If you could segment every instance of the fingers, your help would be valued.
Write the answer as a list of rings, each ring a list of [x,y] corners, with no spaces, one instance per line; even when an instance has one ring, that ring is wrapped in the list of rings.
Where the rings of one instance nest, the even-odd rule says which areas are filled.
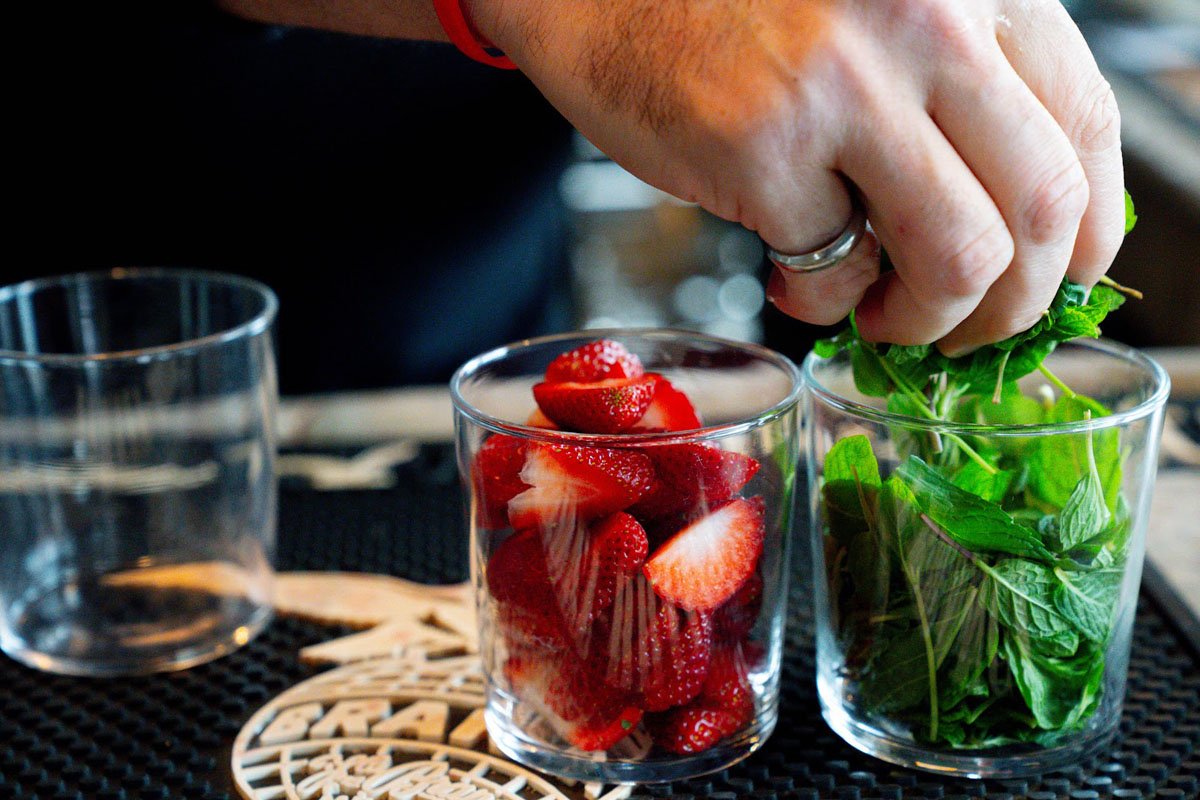
[[[767,297],[784,313],[815,324],[830,325],[839,322],[855,307],[879,274],[879,247],[875,237],[868,231],[847,258],[831,268],[818,272],[799,274],[776,267],[768,284]],[[843,179],[831,172],[820,172],[807,181],[804,190],[780,198],[786,209],[769,215],[772,227],[760,229],[760,235],[774,249],[783,253],[805,253],[824,247],[840,234],[851,216],[851,202]],[[782,247],[776,242],[788,242]]]
[[[1072,280],[1090,286],[1100,278],[1111,265],[1124,237],[1124,180],[1120,141],[1120,118],[1112,91],[1101,75],[1086,42],[1060,2],[1043,0],[1033,3],[1026,0],[1008,3],[1007,23],[997,28],[998,41],[1012,66],[1061,127],[1080,161],[1089,187],[1089,200],[1081,221],[1067,273]]]
[[[995,202],[1014,241],[1014,259],[967,318],[939,341],[940,349],[954,356],[1025,330],[1036,321],[1051,302],[1072,257],[1080,222],[1088,205],[1088,179],[1075,151],[1060,125],[1010,66],[996,43],[983,40],[972,56],[948,65],[935,82],[929,109],[940,127]]]
[[[845,173],[863,190],[875,232],[896,265],[896,271],[881,278],[868,292],[856,310],[856,319],[864,338],[906,344],[930,343],[942,337],[967,318],[1012,260],[1014,245],[1004,220],[993,201],[939,129],[920,106],[907,111],[898,104],[872,116],[877,124],[864,128],[848,146],[842,157]]]

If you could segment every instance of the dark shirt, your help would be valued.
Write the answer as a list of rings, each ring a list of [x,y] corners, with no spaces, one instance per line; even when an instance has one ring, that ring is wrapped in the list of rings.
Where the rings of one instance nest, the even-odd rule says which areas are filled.
[[[15,245],[37,259],[9,264],[4,283],[37,275],[125,265],[186,266],[257,276],[277,290],[282,304],[278,329],[281,385],[286,392],[308,392],[445,380],[458,363],[480,350],[528,335],[566,327],[563,217],[555,184],[568,152],[569,128],[523,76],[474,64],[447,45],[384,40],[253,24],[226,15],[203,3],[87,4],[93,8],[31,26],[38,68],[22,94],[19,132],[23,137],[15,196],[24,199]]]

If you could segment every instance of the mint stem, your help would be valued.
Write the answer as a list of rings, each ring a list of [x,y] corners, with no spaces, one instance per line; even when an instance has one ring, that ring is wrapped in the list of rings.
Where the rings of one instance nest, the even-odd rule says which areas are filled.
[[[1042,375],[1060,390],[1067,397],[1073,399],[1077,397],[1076,393],[1052,372],[1043,364],[1039,364],[1038,369]]]
[[[920,410],[923,416],[932,421],[945,421],[939,417],[926,405],[928,401],[923,394],[919,393],[891,368],[886,359],[870,348],[870,352],[875,356],[881,367],[899,390],[913,401],[914,406]],[[984,459],[958,435],[950,433],[943,433],[944,437],[955,443],[962,451],[966,455],[990,475],[996,475],[998,470]]]
[[[1106,275],[1099,278],[1099,283],[1115,290],[1116,291],[1139,300],[1145,299],[1143,293],[1136,289],[1119,284]]]
[[[1012,351],[1005,351],[1002,357],[999,367],[992,399],[993,404],[1000,404],[1002,400],[1002,394],[1003,382],[1005,370]]]

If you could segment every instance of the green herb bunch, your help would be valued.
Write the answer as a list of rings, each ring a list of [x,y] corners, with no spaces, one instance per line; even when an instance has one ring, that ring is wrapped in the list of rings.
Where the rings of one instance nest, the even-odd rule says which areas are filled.
[[[954,748],[982,748],[1025,742],[1048,744],[1083,726],[1100,705],[1105,671],[1105,652],[1113,632],[1130,537],[1130,511],[1121,493],[1121,455],[1116,429],[1044,436],[966,436],[928,426],[896,427],[890,432],[900,460],[885,479],[867,436],[853,435],[836,442],[825,458],[821,493],[830,606],[844,659],[839,672],[849,684],[848,694],[874,724],[909,733],[922,742]],[[1098,337],[1100,322],[1123,302],[1123,288],[1109,281],[1091,291],[1065,280],[1042,320],[1025,333],[954,359],[929,346],[876,345],[862,339],[854,326],[816,348],[825,358],[848,350],[856,387],[866,395],[886,398],[888,411],[931,421],[1009,425],[1071,422],[1110,413],[1101,403],[1073,392],[1041,362],[1059,343],[1081,336]],[[1060,391],[1058,398],[1023,395],[1016,380],[1037,370]]]

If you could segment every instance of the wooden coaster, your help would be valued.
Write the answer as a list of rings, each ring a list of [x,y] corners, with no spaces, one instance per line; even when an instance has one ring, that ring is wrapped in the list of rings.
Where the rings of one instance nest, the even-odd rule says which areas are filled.
[[[631,795],[631,786],[581,785],[544,776],[507,759],[490,743],[484,722],[485,680],[478,654],[473,595],[469,585],[427,586],[385,576],[349,573],[285,573],[277,576],[274,601],[279,612],[367,629],[361,632],[303,649],[305,660],[344,664],[286,690],[255,713],[235,739],[230,759],[235,786],[246,800],[394,800],[398,798],[446,798],[452,800],[624,800]],[[198,580],[196,574],[174,575],[177,580]],[[629,737],[629,746],[638,747],[636,737]]]

